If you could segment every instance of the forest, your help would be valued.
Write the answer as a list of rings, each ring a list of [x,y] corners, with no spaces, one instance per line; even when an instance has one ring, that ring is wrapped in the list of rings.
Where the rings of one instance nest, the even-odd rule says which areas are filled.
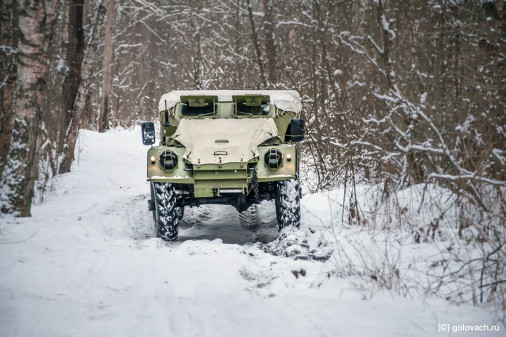
[[[416,185],[423,193],[420,206],[439,210],[433,221],[410,228],[420,242],[440,241],[447,210],[440,208],[440,200],[428,191],[436,185],[453,199],[457,215],[451,220],[452,234],[462,247],[473,247],[473,254],[450,253],[462,268],[437,278],[444,284],[457,283],[468,297],[455,290],[445,297],[455,302],[494,303],[505,306],[506,145],[505,76],[506,2],[499,0],[405,0],[399,1],[377,0],[70,0],[25,1],[1,0],[0,9],[0,204],[2,213],[30,217],[32,205],[43,203],[46,194],[52,190],[54,177],[70,172],[79,150],[79,129],[105,131],[117,128],[131,128],[145,121],[156,121],[159,96],[175,89],[292,89],[300,92],[307,131],[303,147],[302,183],[309,193],[344,188],[343,206],[349,225],[366,228],[377,227],[357,197],[361,186],[376,186],[376,209],[389,202],[392,220],[381,228],[403,226],[407,212],[393,201],[398,194]],[[386,281],[367,275],[387,288],[394,285]],[[389,277],[396,278],[393,268]]]

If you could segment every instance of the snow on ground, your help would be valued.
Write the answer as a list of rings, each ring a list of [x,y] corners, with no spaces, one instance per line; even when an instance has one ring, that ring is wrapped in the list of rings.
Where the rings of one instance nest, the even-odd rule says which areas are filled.
[[[358,287],[352,276],[341,277],[334,257],[324,262],[330,253],[320,229],[331,227],[334,212],[324,195],[308,195],[303,198],[303,223],[300,231],[285,230],[277,241],[273,204],[265,201],[256,210],[261,223],[257,233],[241,228],[236,210],[227,206],[209,206],[187,210],[178,241],[169,243],[154,237],[151,213],[147,209],[149,186],[145,180],[145,157],[147,148],[141,145],[140,129],[126,131],[115,130],[102,134],[81,130],[77,160],[71,173],[58,177],[56,189],[47,196],[45,203],[33,207],[32,218],[0,218],[0,336],[278,336],[436,336],[438,324],[493,324],[489,311],[469,306],[453,306],[442,300],[419,295],[404,297],[386,290]],[[500,336],[502,332],[450,333],[461,336]]]

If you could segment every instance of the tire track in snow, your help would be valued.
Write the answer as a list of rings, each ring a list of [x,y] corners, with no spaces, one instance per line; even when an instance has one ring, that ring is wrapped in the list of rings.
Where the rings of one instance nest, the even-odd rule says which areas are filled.
[[[232,206],[218,205],[202,205],[198,207],[186,207],[184,216],[180,223],[178,242],[189,240],[211,240],[220,239],[225,243],[241,244],[259,242],[265,243],[273,241],[278,235],[274,206],[272,202],[264,202],[260,205],[256,205],[255,219],[250,217],[246,220],[258,223],[256,230],[251,230],[241,227],[239,214]],[[107,234],[114,237],[127,237],[139,241],[155,238],[154,224],[152,214],[148,209],[149,193],[120,199],[102,213],[102,219]]]

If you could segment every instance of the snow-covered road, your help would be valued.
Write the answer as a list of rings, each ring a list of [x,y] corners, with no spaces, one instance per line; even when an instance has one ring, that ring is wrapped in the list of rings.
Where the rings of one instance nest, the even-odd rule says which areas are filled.
[[[44,203],[33,207],[33,218],[0,218],[0,336],[277,336],[437,336],[437,323],[488,323],[488,313],[482,309],[452,306],[441,300],[427,298],[409,299],[381,290],[358,290],[351,280],[328,275],[334,267],[330,262],[279,256],[266,253],[259,242],[270,242],[277,236],[272,203],[265,202],[257,208],[260,227],[256,233],[242,228],[236,210],[227,206],[209,206],[187,210],[178,241],[167,243],[153,236],[152,214],[147,210],[149,186],[145,180],[145,148],[141,144],[139,128],[128,131],[115,130],[102,134],[82,130],[79,141],[78,157],[71,173],[58,178],[55,189],[47,195]],[[303,228],[311,226],[311,215],[322,211],[322,205],[309,196],[303,199]]]

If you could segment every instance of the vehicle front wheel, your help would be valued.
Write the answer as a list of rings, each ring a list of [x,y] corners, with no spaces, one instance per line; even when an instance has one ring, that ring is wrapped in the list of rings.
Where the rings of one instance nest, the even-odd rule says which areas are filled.
[[[301,212],[300,209],[300,191],[298,179],[294,179],[290,180],[280,181],[277,184],[277,189],[275,201],[276,211],[278,226],[280,230],[286,227],[291,226],[298,228],[300,227]]]
[[[178,235],[178,226],[180,218],[178,213],[178,207],[176,207],[176,194],[173,184],[152,182],[151,187],[154,197],[154,215],[156,235],[165,240],[172,241],[177,239]]]

